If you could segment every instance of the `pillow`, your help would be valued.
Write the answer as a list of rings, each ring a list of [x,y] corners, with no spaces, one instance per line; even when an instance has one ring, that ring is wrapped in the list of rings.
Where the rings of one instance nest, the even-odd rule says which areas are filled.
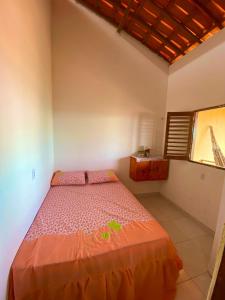
[[[60,171],[56,171],[53,176],[51,183],[51,186],[59,186],[76,185],[85,185],[85,173],[82,171],[64,172]]]
[[[115,174],[113,170],[101,170],[97,171],[87,171],[88,183],[91,184],[98,183],[115,182],[119,181],[118,177]]]

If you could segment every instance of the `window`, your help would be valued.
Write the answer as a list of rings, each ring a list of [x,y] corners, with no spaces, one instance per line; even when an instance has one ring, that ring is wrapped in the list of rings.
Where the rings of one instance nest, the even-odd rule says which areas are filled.
[[[165,150],[164,154],[165,158],[188,160],[194,162],[208,165],[225,169],[225,105],[217,107],[191,112],[184,112],[168,113],[165,144]]]

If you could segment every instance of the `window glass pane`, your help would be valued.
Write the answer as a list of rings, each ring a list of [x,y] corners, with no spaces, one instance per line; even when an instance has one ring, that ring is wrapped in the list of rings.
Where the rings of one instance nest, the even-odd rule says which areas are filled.
[[[193,161],[225,168],[225,107],[201,111],[196,114],[196,118],[194,132],[194,137],[191,157]]]

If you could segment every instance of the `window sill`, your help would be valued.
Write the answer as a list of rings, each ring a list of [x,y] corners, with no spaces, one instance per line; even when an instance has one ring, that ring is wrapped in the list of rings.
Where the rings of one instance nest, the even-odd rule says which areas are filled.
[[[199,162],[189,159],[188,161],[192,163],[193,163],[205,166],[218,169],[223,170],[225,171],[225,168],[213,165]]]

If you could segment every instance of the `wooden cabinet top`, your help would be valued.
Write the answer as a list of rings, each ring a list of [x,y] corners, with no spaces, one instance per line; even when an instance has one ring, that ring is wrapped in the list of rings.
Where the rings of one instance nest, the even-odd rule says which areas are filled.
[[[130,158],[134,159],[137,161],[135,162],[150,161],[167,161],[167,159],[162,158],[164,157],[157,156],[147,157],[143,157],[131,156]]]

